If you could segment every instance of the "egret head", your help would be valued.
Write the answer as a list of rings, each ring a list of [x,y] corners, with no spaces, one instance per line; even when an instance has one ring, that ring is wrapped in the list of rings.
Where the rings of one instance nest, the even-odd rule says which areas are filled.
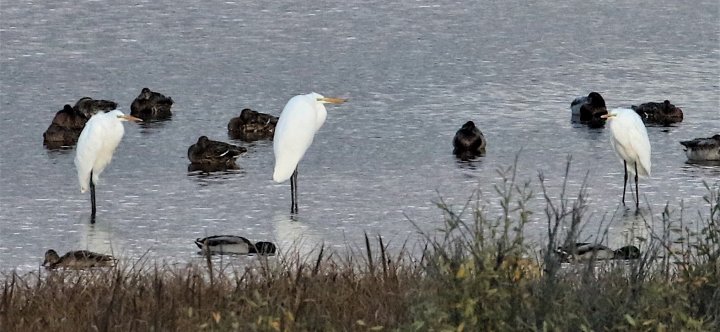
[[[141,119],[130,115],[126,115],[119,111],[115,111],[116,117],[121,121],[125,121],[140,122],[144,121]]]
[[[332,97],[325,97],[317,93],[312,93],[310,94],[316,101],[322,104],[328,104],[326,103],[335,104],[341,104],[347,101],[347,99]]]

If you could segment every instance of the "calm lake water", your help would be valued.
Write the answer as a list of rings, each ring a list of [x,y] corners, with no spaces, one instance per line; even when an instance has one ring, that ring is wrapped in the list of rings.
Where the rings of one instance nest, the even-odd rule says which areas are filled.
[[[601,223],[610,227],[608,242],[614,246],[631,240],[630,231],[648,235],[643,220],[654,224],[668,201],[677,214],[682,200],[686,222],[698,221],[698,211],[707,216],[704,182],[718,183],[720,166],[689,165],[678,141],[720,133],[720,6],[717,1],[501,1],[327,1],[299,4],[292,1],[235,1],[215,2],[138,0],[127,4],[92,1],[23,1],[3,3],[0,9],[0,163],[0,270],[36,271],[46,249],[107,251],[131,260],[143,256],[179,264],[198,258],[193,239],[219,233],[278,242],[281,250],[294,246],[310,249],[323,243],[339,250],[361,247],[363,233],[383,235],[394,247],[418,235],[410,220],[428,232],[442,225],[442,211],[434,205],[440,199],[459,207],[478,189],[490,218],[498,216],[499,198],[492,187],[502,182],[497,170],[509,167],[518,155],[518,178],[539,193],[538,172],[544,173],[551,196],[560,193],[567,156],[573,156],[568,190],[574,197],[587,174],[589,207],[586,216],[587,234],[593,235]],[[173,97],[174,116],[170,121],[140,125],[126,124],[126,134],[98,187],[98,223],[89,225],[90,195],[80,193],[73,162],[74,150],[48,151],[42,146],[42,135],[59,108],[84,96],[117,101],[125,112],[144,86]],[[573,98],[592,91],[601,92],[610,108],[668,99],[685,111],[685,121],[670,128],[648,127],[652,148],[652,177],[639,182],[644,207],[638,215],[621,207],[622,167],[609,145],[609,130],[588,128],[571,122],[569,105]],[[290,96],[312,92],[351,99],[346,105],[328,107],[328,118],[299,167],[299,216],[291,219],[289,185],[272,182],[273,152],[270,140],[247,144],[227,138],[227,122],[245,108],[278,115]],[[246,146],[249,151],[238,160],[240,170],[210,174],[188,173],[187,149],[201,135]],[[475,121],[488,139],[487,156],[471,163],[460,163],[451,155],[454,132],[467,120]],[[545,230],[542,195],[536,194],[529,204],[534,213],[526,234],[531,240],[542,241]]]

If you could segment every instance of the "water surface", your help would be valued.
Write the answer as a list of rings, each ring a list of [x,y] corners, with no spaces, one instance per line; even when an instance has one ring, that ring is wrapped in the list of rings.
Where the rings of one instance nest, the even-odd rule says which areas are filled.
[[[440,198],[457,207],[479,190],[492,218],[498,215],[499,200],[492,187],[501,182],[497,170],[509,167],[518,156],[518,177],[539,192],[537,173],[544,173],[552,197],[559,195],[568,155],[573,159],[568,190],[575,195],[587,175],[587,230],[596,230],[601,222],[610,227],[609,244],[625,243],[631,230],[647,234],[643,220],[657,220],[666,203],[685,205],[687,219],[694,220],[698,210],[703,208],[704,183],[720,180],[720,167],[688,164],[678,141],[720,133],[720,5],[715,1],[590,2],[582,1],[401,1],[327,1],[302,5],[290,1],[250,2],[140,1],[127,4],[92,1],[28,1],[4,3],[0,11],[0,134],[0,270],[36,270],[45,250],[91,249],[134,259],[143,255],[181,263],[196,258],[193,239],[207,235],[232,234],[279,242],[281,250],[294,242],[307,249],[323,243],[337,249],[360,245],[363,232],[382,235],[397,245],[417,234],[411,220],[427,231],[442,225],[442,212],[434,205]],[[126,135],[98,185],[98,223],[89,226],[89,196],[80,193],[73,164],[74,150],[48,151],[42,146],[42,135],[56,111],[84,96],[117,101],[125,111],[144,86],[174,98],[174,117],[168,122],[140,125],[126,124]],[[609,146],[608,130],[586,128],[570,121],[569,102],[591,91],[601,92],[610,108],[667,99],[685,110],[685,121],[673,127],[648,127],[652,148],[652,177],[639,183],[644,206],[639,216],[619,206],[623,169]],[[349,103],[329,109],[328,119],[299,167],[300,214],[294,221],[289,214],[289,185],[272,182],[272,142],[246,143],[229,139],[225,125],[245,107],[277,115],[291,96],[312,91],[351,99]],[[249,152],[239,160],[240,170],[208,174],[188,173],[186,150],[202,135],[247,146]],[[458,163],[451,154],[453,134],[467,119],[476,122],[489,140],[486,157],[471,163]],[[543,201],[538,194],[531,201],[533,223],[527,228],[528,237],[540,241],[544,234]]]

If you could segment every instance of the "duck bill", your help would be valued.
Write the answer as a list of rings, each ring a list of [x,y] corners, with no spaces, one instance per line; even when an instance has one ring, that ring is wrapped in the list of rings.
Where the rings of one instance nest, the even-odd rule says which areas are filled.
[[[322,98],[318,98],[318,101],[325,103],[336,104],[341,104],[347,101],[347,99],[331,97],[324,97]]]
[[[121,117],[129,121],[138,122],[143,122],[143,120],[139,118],[129,115],[124,115]]]

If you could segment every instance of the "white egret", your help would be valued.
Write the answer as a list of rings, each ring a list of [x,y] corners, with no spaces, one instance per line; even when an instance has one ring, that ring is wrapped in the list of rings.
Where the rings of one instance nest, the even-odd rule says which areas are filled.
[[[124,130],[123,121],[142,121],[141,119],[128,115],[123,114],[120,110],[114,110],[106,113],[99,113],[91,117],[86,124],[79,137],[74,161],[77,171],[81,192],[85,193],[89,187],[91,194],[91,203],[92,207],[91,222],[95,222],[96,209],[95,196],[95,184],[99,181],[99,176],[112,159],[114,152],[121,140],[124,134]]]
[[[469,160],[478,156],[482,156],[485,154],[486,142],[484,135],[475,125],[473,121],[468,121],[457,131],[453,141],[454,148],[453,153],[462,160]]]
[[[291,180],[291,213],[297,213],[297,166],[312,143],[315,134],[321,127],[326,119],[327,113],[324,103],[340,104],[346,101],[346,99],[326,97],[313,92],[308,94],[294,96],[287,103],[282,111],[276,126],[273,141],[275,160],[273,179],[276,182],[281,183],[289,179]]]
[[[625,169],[624,182],[622,201],[624,205],[625,194],[628,177],[628,172],[635,175],[635,184],[636,208],[639,208],[638,176],[649,176],[651,172],[651,147],[646,128],[640,116],[631,109],[617,108],[602,116],[609,121],[611,136],[611,146],[615,152],[622,161]]]

